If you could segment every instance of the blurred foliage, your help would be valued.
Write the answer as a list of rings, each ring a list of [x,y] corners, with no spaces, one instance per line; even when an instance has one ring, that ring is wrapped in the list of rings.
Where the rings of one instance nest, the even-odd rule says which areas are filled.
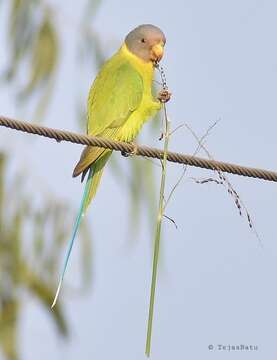
[[[0,346],[7,359],[17,359],[17,342],[18,320],[23,307],[24,300],[23,295],[28,296],[28,293],[42,304],[56,324],[59,334],[66,338],[69,332],[68,326],[63,309],[60,303],[51,311],[51,305],[55,295],[61,259],[64,259],[64,246],[70,235],[72,223],[74,222],[74,213],[68,205],[50,196],[44,197],[42,206],[35,206],[35,201],[25,185],[26,176],[22,174],[14,174],[14,181],[9,181],[9,187],[5,186],[6,162],[6,156],[0,152]],[[90,240],[86,232],[82,232],[82,241],[85,255],[84,264],[87,273],[88,262],[90,251]]]
[[[13,0],[11,2],[8,31],[9,57],[9,65],[3,75],[3,79],[8,83],[16,87],[17,91],[17,101],[26,102],[36,93],[40,93],[35,114],[36,118],[41,118],[46,110],[53,89],[55,72],[58,61],[58,52],[59,48],[58,37],[52,18],[52,10],[39,0]],[[20,75],[27,73],[27,80],[25,84],[20,81]]]

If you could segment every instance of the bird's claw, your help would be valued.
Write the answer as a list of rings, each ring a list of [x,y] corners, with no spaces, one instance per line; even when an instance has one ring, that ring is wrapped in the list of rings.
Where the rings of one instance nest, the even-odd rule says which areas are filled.
[[[131,152],[125,151],[121,151],[121,155],[125,157],[128,157],[133,156],[137,154],[138,145],[134,143],[129,143],[133,146],[133,150]]]
[[[161,103],[165,103],[169,101],[171,98],[172,93],[167,90],[163,89],[165,90],[161,90],[158,94],[157,98]]]

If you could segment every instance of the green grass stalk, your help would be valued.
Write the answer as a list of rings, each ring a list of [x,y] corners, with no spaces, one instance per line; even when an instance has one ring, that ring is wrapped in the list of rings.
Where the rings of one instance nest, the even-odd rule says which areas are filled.
[[[153,259],[151,287],[150,300],[148,319],[147,332],[146,346],[145,353],[148,358],[150,356],[151,348],[152,328],[154,311],[155,295],[157,279],[157,270],[159,254],[161,234],[161,230],[164,213],[165,185],[166,175],[167,159],[167,155],[169,143],[170,131],[170,123],[168,119],[165,104],[163,104],[164,113],[165,121],[164,146],[164,156],[162,162],[162,171],[160,187],[159,205],[157,218],[155,238]]]

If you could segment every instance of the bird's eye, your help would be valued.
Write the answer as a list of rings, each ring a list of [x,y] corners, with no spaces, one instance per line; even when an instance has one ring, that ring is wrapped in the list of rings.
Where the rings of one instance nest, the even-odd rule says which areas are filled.
[[[145,43],[146,42],[144,38],[142,38],[141,41],[143,43]]]

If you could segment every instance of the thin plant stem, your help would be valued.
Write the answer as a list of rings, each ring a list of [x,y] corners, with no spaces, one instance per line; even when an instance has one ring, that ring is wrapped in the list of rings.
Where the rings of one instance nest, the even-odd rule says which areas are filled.
[[[218,120],[210,126],[202,137],[197,139],[198,143],[198,145],[193,154],[194,157],[202,148],[203,147],[205,138],[209,135],[211,130],[216,126],[219,120]],[[179,185],[183,179],[186,173],[188,166],[189,165],[184,165],[183,168],[181,175],[176,183],[171,190],[169,195],[165,203],[164,209],[165,208],[166,208],[172,196]],[[184,123],[180,125],[174,130],[169,134],[171,135],[176,131],[182,127],[188,125]]]
[[[170,130],[170,123],[167,116],[166,106],[163,104],[165,123],[164,149],[164,154],[162,162],[162,173],[160,187],[159,206],[157,220],[155,238],[153,259],[152,272],[151,289],[149,310],[147,332],[146,346],[145,353],[148,358],[150,356],[151,346],[152,330],[154,310],[155,296],[156,287],[157,279],[157,271],[159,252],[161,235],[161,231],[162,221],[164,214],[164,203],[165,183],[166,177],[167,155],[169,142]]]

